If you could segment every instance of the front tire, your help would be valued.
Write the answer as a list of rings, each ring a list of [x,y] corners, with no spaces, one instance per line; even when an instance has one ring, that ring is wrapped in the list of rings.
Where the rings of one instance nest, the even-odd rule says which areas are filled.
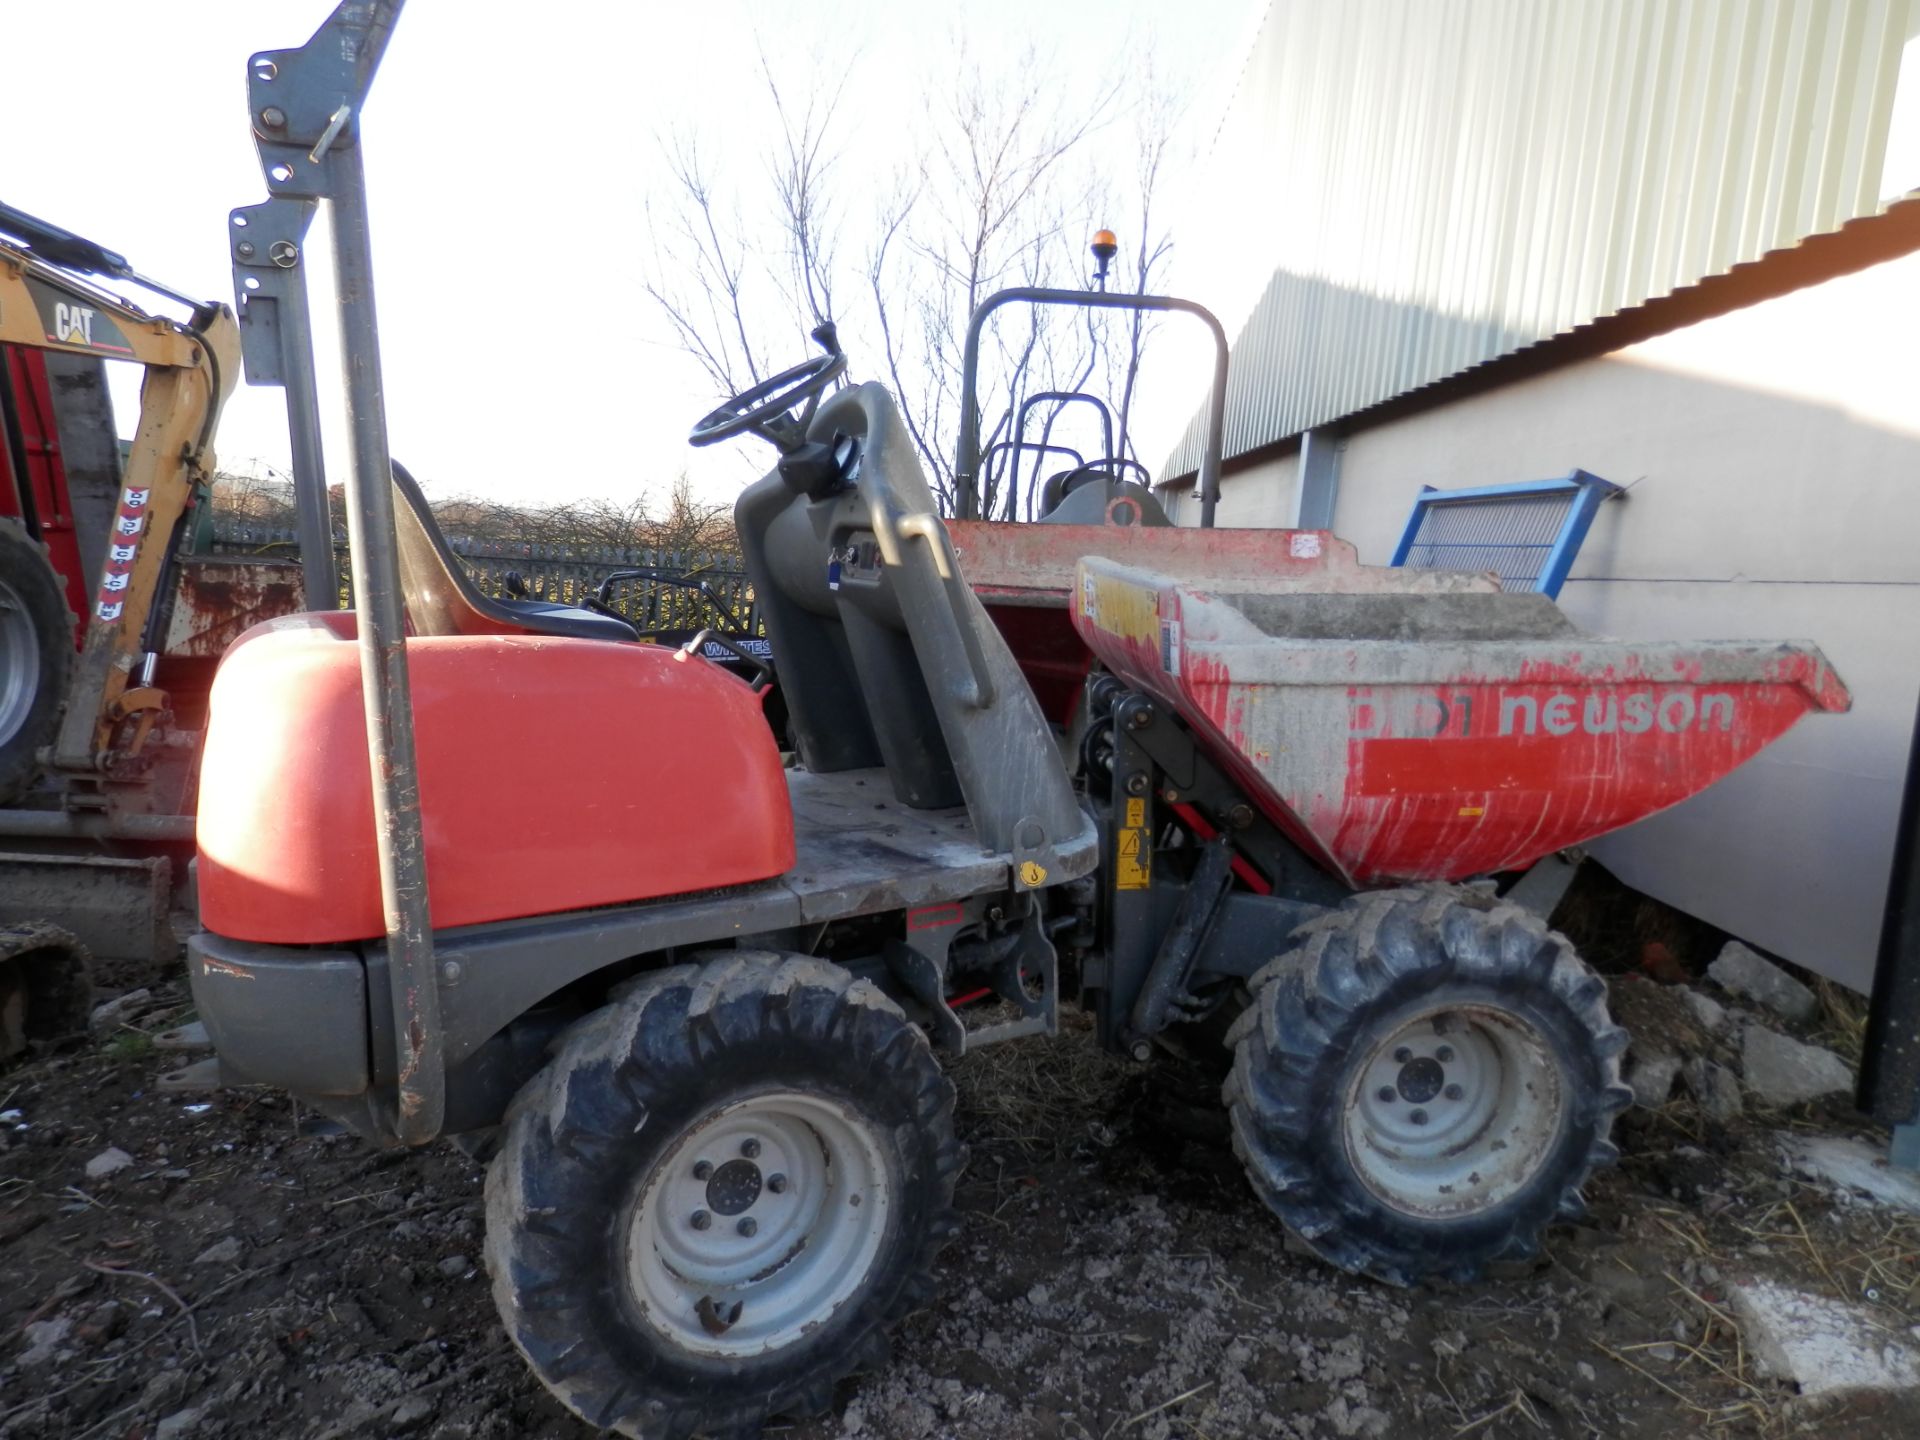
[[[1548,1222],[1581,1214],[1580,1189],[1592,1169],[1618,1155],[1608,1137],[1614,1118],[1632,1099],[1618,1072],[1627,1036],[1607,1015],[1604,983],[1538,918],[1480,892],[1438,886],[1362,896],[1295,932],[1296,946],[1253,977],[1252,1002],[1228,1034],[1235,1060],[1225,1090],[1237,1152],[1262,1200],[1318,1255],[1341,1268],[1404,1286],[1435,1275],[1462,1281],[1477,1278],[1489,1261],[1533,1255]]]
[[[889,1328],[933,1294],[932,1260],[958,1229],[951,1197],[965,1156],[952,1131],[953,1090],[923,1036],[877,988],[822,960],[742,951],[646,977],[575,1029],[551,1064],[516,1098],[487,1181],[488,1261],[503,1322],[530,1365],[560,1400],[589,1423],[645,1439],[752,1430],[773,1415],[826,1409],[838,1379],[885,1363]]]
[[[75,621],[66,601],[64,588],[43,547],[16,523],[0,520],[0,806],[20,796],[38,776],[40,751],[52,742],[64,704],[74,653]]]

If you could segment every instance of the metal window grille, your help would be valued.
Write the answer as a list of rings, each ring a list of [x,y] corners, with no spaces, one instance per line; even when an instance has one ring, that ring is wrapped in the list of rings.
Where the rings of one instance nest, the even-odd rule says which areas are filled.
[[[1579,469],[1562,478],[1451,491],[1423,487],[1391,562],[1395,567],[1497,573],[1507,591],[1534,591],[1556,598],[1601,503],[1622,488]]]

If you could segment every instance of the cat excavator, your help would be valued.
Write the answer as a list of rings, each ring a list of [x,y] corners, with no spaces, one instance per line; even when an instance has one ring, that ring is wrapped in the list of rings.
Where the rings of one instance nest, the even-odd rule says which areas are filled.
[[[120,253],[47,222],[0,204],[0,1061],[86,1021],[88,947],[133,958],[171,952],[168,916],[175,860],[191,844],[193,781],[206,682],[231,636],[260,618],[305,607],[296,565],[186,556],[188,528],[215,470],[213,443],[220,412],[242,371],[240,322],[225,303],[198,301],[138,274]],[[103,361],[142,365],[141,412],[130,443],[116,440]],[[183,321],[148,312],[100,282],[134,284],[189,309]]]

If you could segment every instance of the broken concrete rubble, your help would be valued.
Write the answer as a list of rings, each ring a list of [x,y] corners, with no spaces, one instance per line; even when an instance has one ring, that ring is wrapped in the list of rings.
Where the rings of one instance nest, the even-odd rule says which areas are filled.
[[[1748,1024],[1742,1035],[1742,1070],[1747,1091],[1764,1104],[1785,1107],[1832,1094],[1844,1094],[1852,1091],[1855,1077],[1844,1059],[1828,1050],[1800,1042],[1759,1024]]]
[[[1626,1079],[1634,1094],[1635,1104],[1645,1108],[1656,1108],[1666,1103],[1681,1069],[1681,1060],[1676,1056],[1659,1048],[1636,1043],[1629,1052]]]
[[[83,1169],[87,1179],[98,1181],[132,1166],[135,1162],[133,1156],[120,1147],[109,1147],[89,1160]]]
[[[1736,940],[1728,942],[1708,968],[1709,977],[1730,993],[1752,1001],[1793,1023],[1804,1023],[1814,1018],[1818,1008],[1817,998],[1809,988],[1740,942]]]
[[[1863,1195],[1874,1202],[1920,1215],[1920,1175],[1890,1167],[1885,1151],[1857,1138],[1827,1135],[1794,1135],[1783,1140],[1783,1150],[1789,1165],[1804,1175],[1827,1184],[1848,1195]]]
[[[1690,1015],[1704,1029],[1711,1033],[1717,1031],[1727,1022],[1727,1012],[1725,1007],[1702,992],[1688,987],[1682,987],[1681,997]]]
[[[1796,1384],[1805,1396],[1841,1390],[1887,1390],[1920,1388],[1920,1350],[1894,1337],[1862,1307],[1799,1291],[1771,1281],[1755,1281],[1729,1286],[1729,1296],[1746,1345],[1765,1373]]]
[[[1742,1113],[1744,1107],[1738,1078],[1723,1066],[1700,1056],[1686,1062],[1683,1072],[1689,1089],[1706,1115],[1717,1123],[1727,1123]]]
[[[22,1328],[23,1346],[16,1360],[21,1368],[35,1368],[53,1361],[72,1333],[74,1323],[64,1316],[53,1319],[30,1323]]]

